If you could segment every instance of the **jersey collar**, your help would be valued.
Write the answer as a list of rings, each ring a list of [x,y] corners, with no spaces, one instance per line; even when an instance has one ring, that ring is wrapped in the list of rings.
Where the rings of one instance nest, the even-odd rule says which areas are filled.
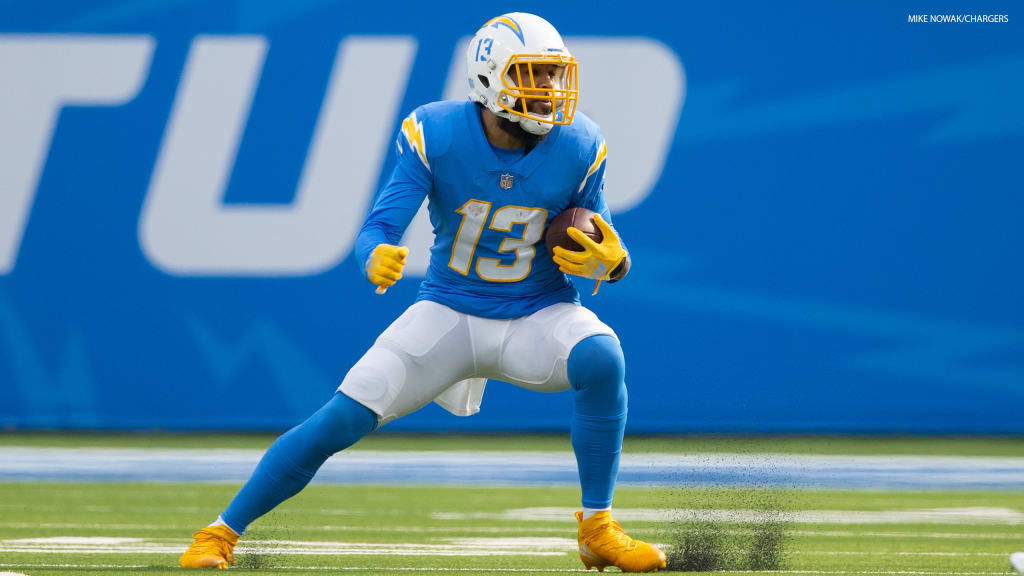
[[[477,104],[471,101],[467,101],[465,107],[469,128],[474,144],[477,149],[477,155],[483,162],[485,169],[496,172],[504,172],[513,171],[525,177],[529,177],[534,170],[545,160],[547,155],[560,133],[560,125],[554,126],[546,138],[514,164],[508,166],[497,157],[486,138]]]

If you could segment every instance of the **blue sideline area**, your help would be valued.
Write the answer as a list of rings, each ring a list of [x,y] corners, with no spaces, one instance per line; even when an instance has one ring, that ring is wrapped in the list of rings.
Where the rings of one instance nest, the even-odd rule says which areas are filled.
[[[636,0],[624,11],[618,3],[526,3],[560,29],[579,63],[582,110],[600,123],[608,144],[607,201],[633,260],[630,276],[590,297],[592,282],[580,282],[583,303],[615,329],[623,345],[629,401],[628,433],[781,433],[1024,434],[1024,224],[1024,40],[1017,12],[1006,23],[908,22],[911,9],[886,0],[836,4],[811,1],[672,3]],[[415,298],[429,223],[409,231],[410,272],[382,297],[361,276],[352,248],[361,219],[394,165],[394,139],[403,117],[426,101],[464,97],[464,42],[497,8],[463,0],[446,1],[444,19],[433,4],[408,2],[401,11],[374,2],[99,0],[88,2],[6,2],[0,18],[0,62],[19,62],[1,89],[17,104],[0,115],[0,293],[0,426],[7,429],[194,430],[288,430],[327,402],[351,365]],[[398,431],[568,431],[572,417],[572,394],[540,395],[492,381],[477,416],[457,419],[434,405],[386,427]],[[927,10],[963,12],[965,5],[938,2]],[[318,210],[298,210],[300,198],[316,198]],[[640,470],[624,477],[647,481]]]

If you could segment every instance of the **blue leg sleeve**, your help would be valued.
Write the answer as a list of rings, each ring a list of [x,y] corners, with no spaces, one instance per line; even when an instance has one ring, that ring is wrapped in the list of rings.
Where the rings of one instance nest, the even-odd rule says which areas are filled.
[[[238,534],[242,534],[249,524],[304,488],[322,465],[331,455],[348,447],[374,429],[378,419],[374,412],[338,391],[331,400],[304,422],[279,437],[266,452],[250,478],[221,515],[221,519]]]
[[[574,414],[571,426],[571,438],[578,465],[584,507],[600,509],[611,507],[627,413],[627,394],[624,380],[625,364],[621,347],[614,337],[607,335],[596,335],[580,341],[571,351],[568,361],[568,378],[574,390]]]

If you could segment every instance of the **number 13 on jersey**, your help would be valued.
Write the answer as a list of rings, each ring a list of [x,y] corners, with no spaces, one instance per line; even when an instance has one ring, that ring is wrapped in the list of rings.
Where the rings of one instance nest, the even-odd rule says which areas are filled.
[[[501,232],[511,232],[514,225],[519,224],[524,225],[521,237],[510,236],[503,239],[498,247],[498,252],[514,252],[515,260],[510,264],[502,264],[498,258],[477,257],[476,272],[484,280],[499,282],[512,282],[524,279],[530,272],[535,252],[534,244],[542,238],[547,218],[547,210],[517,206],[505,206],[494,211],[489,228]],[[462,218],[453,246],[449,267],[464,275],[468,275],[476,249],[492,206],[490,202],[471,199],[456,211]]]

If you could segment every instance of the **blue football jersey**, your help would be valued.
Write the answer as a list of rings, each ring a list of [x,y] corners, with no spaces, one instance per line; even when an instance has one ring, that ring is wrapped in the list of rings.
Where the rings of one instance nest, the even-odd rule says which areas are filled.
[[[403,121],[397,140],[398,161],[389,181],[379,194],[357,240],[357,257],[365,273],[365,262],[379,243],[397,244],[425,196],[429,199],[429,214],[435,237],[426,278],[421,284],[418,299],[435,301],[465,313],[492,318],[522,317],[557,302],[579,302],[579,296],[567,276],[559,271],[545,248],[544,235],[551,220],[567,208],[577,206],[593,210],[612,222],[603,195],[606,146],[597,124],[579,112],[571,125],[557,126],[526,155],[498,155],[486,139],[478,105],[468,101],[442,101],[419,107]]]

